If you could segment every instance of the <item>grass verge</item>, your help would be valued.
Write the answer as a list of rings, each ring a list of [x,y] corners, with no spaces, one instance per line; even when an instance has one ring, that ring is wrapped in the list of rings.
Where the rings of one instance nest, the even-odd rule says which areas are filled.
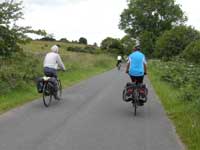
[[[41,97],[41,94],[38,94],[36,90],[35,84],[31,83],[30,84],[25,86],[21,88],[17,88],[5,94],[0,96],[0,114],[1,114],[13,108],[20,106],[37,98]],[[102,68],[98,67],[100,68],[91,68],[87,70],[78,70],[69,72],[59,73],[59,75],[63,85],[65,88],[70,86],[81,81],[89,78],[95,75],[99,74],[108,70],[112,68],[110,67],[106,68]],[[43,105],[42,101],[41,104],[42,105]]]
[[[161,69],[158,66],[159,61],[155,62],[154,61],[150,61],[148,65],[149,71],[149,77],[153,86],[161,101],[169,117],[173,122],[176,128],[176,130],[182,141],[186,146],[187,150],[199,150],[200,144],[200,121],[199,112],[196,111],[192,109],[194,104],[192,102],[188,101],[183,101],[180,97],[181,91],[171,86],[165,82],[161,80],[162,73],[163,73]]]

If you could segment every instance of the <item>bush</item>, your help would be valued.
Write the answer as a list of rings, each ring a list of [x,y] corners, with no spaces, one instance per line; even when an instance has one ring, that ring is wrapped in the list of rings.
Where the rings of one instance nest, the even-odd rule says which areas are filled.
[[[1,59],[0,61],[1,65],[0,70],[0,93],[5,93],[15,88],[22,87],[26,84],[29,84],[35,80],[35,78],[43,74],[41,70],[42,70],[42,66],[38,65],[39,63],[40,65],[40,60],[36,57],[32,56],[22,53],[16,53],[16,55],[8,59]]]
[[[189,44],[183,52],[182,56],[187,60],[191,62],[198,63],[200,63],[200,58],[199,60],[200,56],[200,40],[196,41],[195,41]]]
[[[188,44],[189,44],[193,41],[199,40],[200,38],[200,33],[196,30],[191,27],[183,26],[179,26],[169,31],[166,31],[161,37],[160,36],[156,42],[155,55],[156,57],[163,58],[169,60],[169,59],[182,53]]]

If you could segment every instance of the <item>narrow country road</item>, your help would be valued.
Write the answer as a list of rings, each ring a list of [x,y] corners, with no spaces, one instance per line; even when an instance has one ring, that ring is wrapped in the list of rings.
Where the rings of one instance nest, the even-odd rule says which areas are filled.
[[[41,99],[30,103],[16,109],[10,111],[0,116],[0,150],[182,150],[184,149],[181,143],[180,143],[170,122],[167,118],[164,111],[155,94],[150,84],[148,79],[144,79],[149,89],[149,100],[144,106],[139,108],[136,118],[134,115],[134,111],[130,103],[122,102],[122,91],[124,86],[129,79],[125,72],[114,70],[107,72],[80,83],[63,91],[63,100],[60,102],[53,101],[52,105],[48,108],[44,107]]]

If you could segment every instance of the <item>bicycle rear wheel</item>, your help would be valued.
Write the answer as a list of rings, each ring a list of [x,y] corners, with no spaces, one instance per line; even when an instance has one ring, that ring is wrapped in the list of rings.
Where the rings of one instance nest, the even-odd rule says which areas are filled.
[[[52,99],[52,95],[50,87],[49,88],[48,83],[45,83],[43,89],[43,102],[45,107],[49,107],[49,106],[51,103]]]
[[[121,67],[121,63],[119,63],[118,65],[118,69],[119,71]]]
[[[134,93],[134,100],[132,102],[134,109],[134,114],[136,117],[137,113],[137,109],[139,101],[139,94],[138,90],[135,90]]]
[[[133,102],[132,102],[134,109],[134,114],[136,117],[137,113],[137,102],[135,101]]]

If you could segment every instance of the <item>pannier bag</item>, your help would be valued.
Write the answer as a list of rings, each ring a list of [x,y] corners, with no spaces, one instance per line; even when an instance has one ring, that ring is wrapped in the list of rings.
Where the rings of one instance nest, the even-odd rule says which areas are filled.
[[[43,78],[42,77],[38,77],[36,80],[36,85],[38,93],[42,93],[43,89]]]
[[[58,88],[57,83],[57,79],[53,77],[40,77],[36,79],[36,84],[38,93],[42,93],[43,91],[44,81],[48,80],[48,87],[49,87],[55,91],[53,92],[56,92]]]

